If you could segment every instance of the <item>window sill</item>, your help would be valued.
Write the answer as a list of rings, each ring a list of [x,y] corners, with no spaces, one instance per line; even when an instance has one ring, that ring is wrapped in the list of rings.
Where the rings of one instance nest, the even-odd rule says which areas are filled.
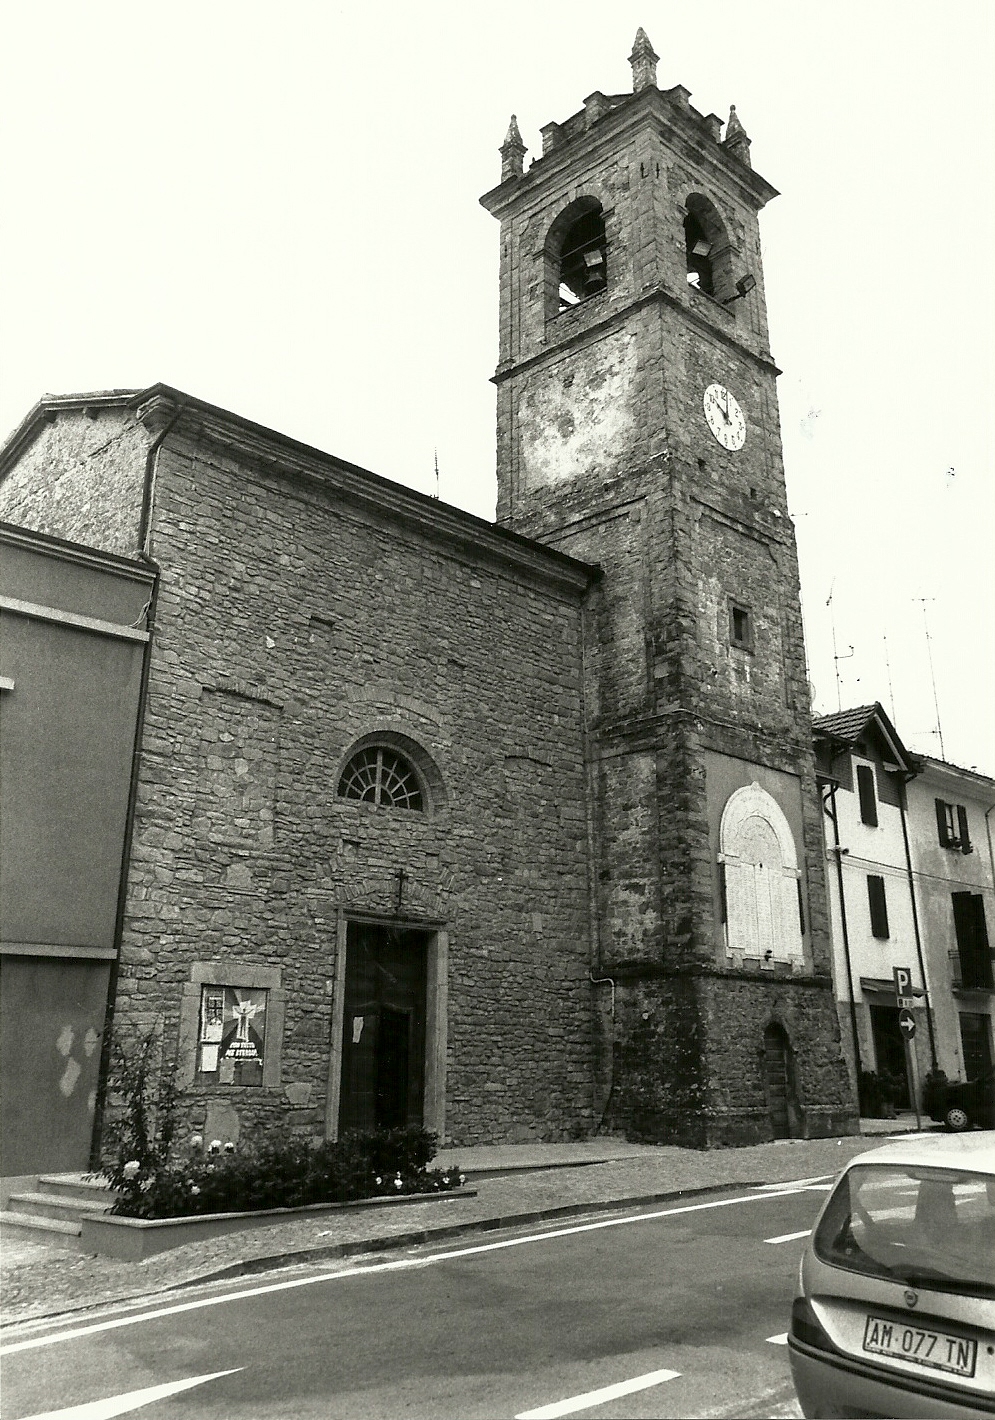
[[[224,1085],[216,1082],[200,1082],[196,1080],[188,1088],[213,1095],[221,1095],[228,1094],[234,1091],[256,1091],[261,1092],[280,1088],[279,1084],[274,1086],[264,1084],[252,1085],[228,1084]]]
[[[558,321],[598,307],[602,304],[605,304],[611,289],[606,285],[603,289],[586,297],[575,305],[567,306],[547,316],[546,322],[547,330]]]
[[[706,309],[711,308],[721,312],[731,323],[736,324],[736,311],[715,297],[689,284],[688,289],[694,299],[707,303]]]

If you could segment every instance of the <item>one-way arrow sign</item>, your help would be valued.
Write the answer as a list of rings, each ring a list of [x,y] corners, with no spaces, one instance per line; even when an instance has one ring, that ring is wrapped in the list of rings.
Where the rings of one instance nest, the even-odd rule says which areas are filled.
[[[911,1041],[915,1034],[916,1026],[912,1011],[907,1009],[902,1009],[899,1013],[899,1017],[898,1024],[903,1036],[906,1040]]]

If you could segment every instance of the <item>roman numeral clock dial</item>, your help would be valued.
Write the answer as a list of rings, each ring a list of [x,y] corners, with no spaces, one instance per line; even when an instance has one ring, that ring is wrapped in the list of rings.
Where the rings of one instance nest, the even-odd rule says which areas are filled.
[[[718,384],[710,384],[704,392],[703,401],[704,414],[711,432],[717,441],[727,450],[736,451],[742,448],[745,442],[747,429],[745,415],[733,395],[724,387]]]

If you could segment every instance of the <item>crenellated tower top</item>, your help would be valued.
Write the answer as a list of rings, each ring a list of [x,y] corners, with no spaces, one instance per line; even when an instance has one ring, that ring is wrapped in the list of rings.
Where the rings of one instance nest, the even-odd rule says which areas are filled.
[[[622,117],[623,111],[636,110],[648,102],[665,122],[677,124],[687,135],[692,144],[698,144],[703,135],[719,154],[733,158],[735,167],[751,168],[750,141],[733,105],[726,125],[715,113],[703,115],[689,103],[690,91],[678,84],[669,89],[659,89],[657,82],[658,57],[644,29],[639,27],[628,59],[632,69],[632,92],[620,94],[607,94],[597,91],[586,97],[582,110],[563,121],[552,121],[541,127],[542,151],[526,171],[524,161],[527,150],[514,115],[501,148],[501,186],[527,178],[535,167],[552,154],[566,154],[573,144],[609,119]],[[758,179],[765,191],[764,202],[775,191]]]

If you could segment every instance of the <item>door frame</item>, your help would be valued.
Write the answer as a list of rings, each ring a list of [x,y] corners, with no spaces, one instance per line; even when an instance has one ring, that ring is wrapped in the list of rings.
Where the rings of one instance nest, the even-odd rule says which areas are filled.
[[[326,1098],[325,1135],[328,1140],[337,1140],[340,1108],[348,929],[350,923],[368,923],[397,930],[418,932],[426,937],[426,1000],[423,1127],[437,1135],[439,1148],[445,1144],[445,1106],[448,1000],[448,961],[449,935],[444,924],[392,915],[355,912],[339,909],[336,916],[336,945],[331,1028],[331,1042]]]

